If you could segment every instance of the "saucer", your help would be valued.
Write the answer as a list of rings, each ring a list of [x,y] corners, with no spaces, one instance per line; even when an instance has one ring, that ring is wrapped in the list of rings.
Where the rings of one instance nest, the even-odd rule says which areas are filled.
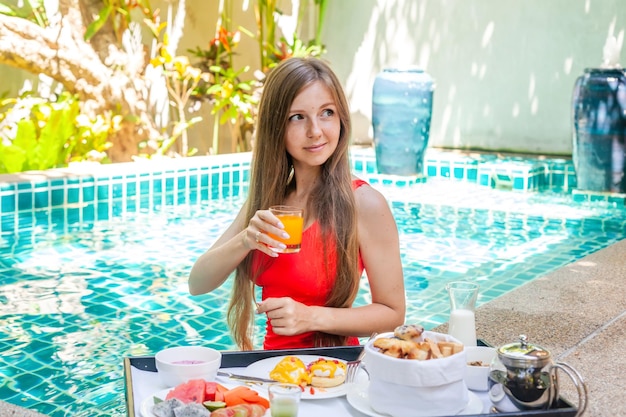
[[[371,407],[368,393],[369,381],[367,382],[354,384],[348,391],[346,397],[349,404],[358,411],[372,417],[390,417],[387,415],[378,413]],[[468,390],[469,401],[466,407],[456,415],[469,415],[482,414],[483,410],[483,401],[474,393]]]

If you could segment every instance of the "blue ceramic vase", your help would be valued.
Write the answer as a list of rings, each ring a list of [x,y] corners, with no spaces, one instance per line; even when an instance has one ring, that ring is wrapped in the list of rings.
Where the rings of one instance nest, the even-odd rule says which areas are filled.
[[[373,88],[372,106],[372,115],[373,135],[378,173],[394,175],[416,175],[423,174],[423,165],[424,155],[429,139],[434,87],[433,79],[421,69],[385,69],[376,76]]]
[[[588,68],[576,81],[572,101],[573,131],[573,157],[578,189],[591,191],[626,193],[625,167],[626,163],[626,74],[623,69]]]

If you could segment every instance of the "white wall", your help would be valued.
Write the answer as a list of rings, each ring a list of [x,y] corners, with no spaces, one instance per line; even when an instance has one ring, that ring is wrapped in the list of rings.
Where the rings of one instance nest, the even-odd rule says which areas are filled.
[[[383,68],[409,64],[420,66],[436,79],[430,146],[437,146],[537,153],[571,154],[571,101],[574,82],[586,67],[600,66],[602,59],[602,49],[608,35],[615,35],[622,46],[626,24],[626,0],[337,0],[330,2],[325,25],[324,40],[328,50],[327,57],[346,86],[353,112],[356,141],[371,141],[371,95],[374,78]],[[620,63],[626,66],[626,50],[622,47]]]

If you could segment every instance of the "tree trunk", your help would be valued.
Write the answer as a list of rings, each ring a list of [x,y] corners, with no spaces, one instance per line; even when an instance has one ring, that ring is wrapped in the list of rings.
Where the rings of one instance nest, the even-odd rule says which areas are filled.
[[[110,24],[105,25],[88,43],[83,38],[86,29],[103,6],[102,0],[59,0],[59,14],[53,15],[48,11],[52,23],[45,28],[25,19],[0,14],[0,63],[22,69],[34,74],[45,74],[63,85],[66,90],[78,96],[84,113],[91,116],[111,111],[124,116],[122,129],[111,138],[113,144],[108,156],[115,162],[130,161],[138,152],[138,146],[141,141],[152,143],[159,135],[147,101],[149,83],[144,76],[146,58],[143,45],[130,30],[128,36],[136,41],[125,42],[126,48],[120,47]]]

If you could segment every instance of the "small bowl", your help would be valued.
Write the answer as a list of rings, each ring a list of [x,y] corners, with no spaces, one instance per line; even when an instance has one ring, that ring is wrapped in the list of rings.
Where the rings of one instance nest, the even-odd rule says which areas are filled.
[[[182,346],[176,347],[168,348],[158,352],[155,356],[155,361],[159,376],[162,382],[169,387],[173,387],[193,379],[203,379],[209,381],[214,380],[221,365],[221,354],[218,350],[211,348],[199,346]]]
[[[466,370],[464,379],[467,386],[470,390],[477,391],[486,391],[489,389],[488,382],[488,378],[491,361],[495,358],[497,353],[495,348],[483,346],[466,346],[464,350],[466,354]],[[475,363],[479,362],[483,365],[471,365],[471,363]]]

